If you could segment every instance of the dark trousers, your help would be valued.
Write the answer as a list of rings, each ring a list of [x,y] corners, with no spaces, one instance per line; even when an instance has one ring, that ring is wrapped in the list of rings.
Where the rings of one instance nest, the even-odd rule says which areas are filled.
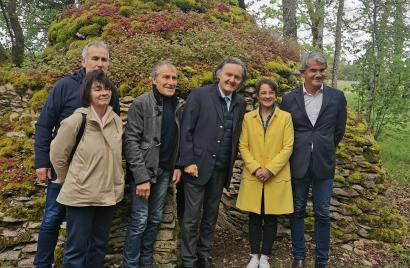
[[[292,185],[294,205],[294,212],[291,217],[291,233],[292,239],[293,257],[298,260],[305,260],[306,254],[304,236],[305,227],[304,220],[309,188],[312,187],[312,191],[314,214],[314,227],[316,248],[315,250],[317,263],[328,263],[328,256],[330,240],[330,225],[331,221],[330,216],[330,202],[332,194],[333,180],[332,178],[326,179],[319,179],[309,170],[303,179],[296,179],[292,178]]]
[[[251,254],[259,254],[270,255],[272,252],[273,243],[276,236],[277,230],[277,215],[268,215],[264,213],[264,191],[262,191],[261,214],[258,214],[250,212],[249,215],[249,237],[251,248]],[[262,243],[262,249],[261,246],[261,241]]]
[[[107,251],[107,244],[112,221],[112,218],[115,206],[96,206],[78,207],[66,206],[67,222],[67,239],[65,245],[63,264],[63,268],[102,268],[104,265],[104,258]]]
[[[212,247],[214,230],[216,225],[219,209],[219,204],[222,194],[224,182],[226,179],[227,173],[226,171],[214,170],[210,180],[203,186],[195,185],[186,181],[184,184],[185,202],[185,208],[181,231],[181,250],[182,260],[184,267],[194,267],[195,264],[198,258],[204,259],[209,258]]]
[[[47,187],[45,209],[43,218],[41,226],[39,232],[37,244],[37,250],[34,261],[34,266],[38,268],[51,268],[54,262],[54,251],[56,246],[60,228],[60,226],[65,218],[65,206],[58,203],[56,199],[61,189],[61,185],[54,183],[49,183]]]

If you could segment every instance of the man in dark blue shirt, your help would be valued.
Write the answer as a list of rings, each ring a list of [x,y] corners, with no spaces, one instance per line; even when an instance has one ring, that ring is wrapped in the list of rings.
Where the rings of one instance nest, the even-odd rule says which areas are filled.
[[[55,136],[60,125],[60,122],[72,114],[75,110],[81,106],[80,97],[80,86],[86,73],[94,70],[101,69],[106,72],[109,65],[109,51],[107,45],[101,41],[95,41],[86,45],[82,52],[82,68],[73,74],[58,81],[53,89],[48,96],[36,125],[35,138],[35,165],[37,177],[40,182],[48,182],[47,189],[45,210],[42,224],[40,228],[37,245],[37,251],[34,262],[35,267],[40,268],[47,267],[52,267],[54,260],[54,250],[57,242],[60,226],[65,217],[65,207],[55,201],[62,186],[53,182],[57,178],[50,162],[49,154],[51,141]],[[119,100],[117,92],[113,91],[112,97],[110,103],[116,113],[119,114]]]

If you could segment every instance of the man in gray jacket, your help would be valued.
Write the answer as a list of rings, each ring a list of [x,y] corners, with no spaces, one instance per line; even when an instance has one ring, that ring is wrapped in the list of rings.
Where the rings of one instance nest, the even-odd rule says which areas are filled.
[[[179,116],[181,107],[178,103],[175,93],[177,84],[177,71],[175,66],[167,61],[161,61],[154,66],[151,76],[153,86],[152,90],[136,98],[132,104],[128,113],[128,121],[125,129],[123,143],[123,150],[131,177],[131,191],[132,209],[124,246],[123,261],[123,268],[152,267],[153,261],[154,244],[159,226],[161,222],[170,178],[174,184],[178,183],[182,172],[178,169],[174,169],[179,145]]]

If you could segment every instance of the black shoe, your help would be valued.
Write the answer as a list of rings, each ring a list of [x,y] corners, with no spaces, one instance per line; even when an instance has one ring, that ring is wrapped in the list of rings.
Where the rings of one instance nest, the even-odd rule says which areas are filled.
[[[214,264],[213,263],[211,258],[210,257],[208,258],[204,258],[206,259],[200,258],[199,258],[196,264],[196,267],[199,268],[215,268]]]
[[[306,267],[304,265],[304,260],[298,260],[294,259],[292,264],[292,268],[302,268]]]
[[[330,266],[326,263],[315,263],[315,268],[327,268]]]

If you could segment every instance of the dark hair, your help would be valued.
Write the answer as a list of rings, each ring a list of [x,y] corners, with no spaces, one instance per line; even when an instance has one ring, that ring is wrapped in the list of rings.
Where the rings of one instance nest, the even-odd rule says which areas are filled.
[[[83,107],[88,107],[90,104],[90,99],[92,86],[95,82],[99,83],[107,90],[113,91],[113,87],[114,87],[112,83],[104,72],[105,71],[99,70],[93,70],[95,71],[88,72],[85,77],[81,85],[80,98],[82,106]]]
[[[213,73],[213,80],[215,83],[219,82],[219,80],[218,76],[223,67],[227,64],[234,64],[238,65],[242,67],[243,73],[241,82],[241,86],[246,79],[247,77],[247,70],[246,66],[243,62],[243,61],[237,58],[233,57],[227,57],[220,62],[214,70]]]
[[[263,79],[258,80],[256,84],[255,85],[256,94],[259,96],[260,89],[263,84],[267,84],[275,93],[275,96],[279,95],[278,94],[278,87],[276,82],[270,79],[262,78]]]

